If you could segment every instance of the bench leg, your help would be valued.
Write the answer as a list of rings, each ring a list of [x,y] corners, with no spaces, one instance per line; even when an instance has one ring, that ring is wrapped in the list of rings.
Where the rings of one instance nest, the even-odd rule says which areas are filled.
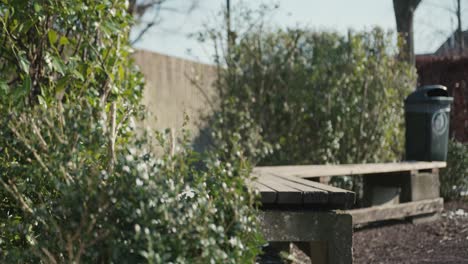
[[[440,194],[439,169],[433,169],[428,172],[412,172],[410,178],[411,176],[411,197],[412,201],[416,201],[435,198],[439,198]],[[440,217],[440,212],[433,212],[435,213],[415,216],[410,219],[413,224],[419,224],[426,223],[438,220]]]
[[[316,264],[326,264],[328,260],[328,247],[326,241],[315,241],[311,242],[295,242],[295,243],[299,249],[303,252],[311,259],[311,263]]]
[[[342,228],[340,234],[337,233],[329,240],[328,245],[329,250],[328,251],[328,255],[329,263],[349,264],[353,263],[352,248],[348,245],[352,244],[352,228],[346,229]]]
[[[268,241],[276,241],[295,242],[302,251],[311,257],[313,263],[348,264],[352,264],[352,216],[346,213],[311,211],[263,211],[260,216],[262,232]]]
[[[364,177],[364,199],[366,207],[385,204],[381,201],[388,201],[390,204],[395,202],[387,197],[392,197],[384,190],[400,189],[399,202],[402,203],[419,201],[438,198],[440,197],[439,188],[439,169],[433,169],[428,171],[413,171],[389,173]],[[439,212],[434,212],[429,214],[413,216],[408,217],[415,224],[428,222],[436,220],[439,218]]]
[[[349,231],[347,235],[342,233],[329,238],[328,242],[326,241],[299,242],[295,242],[298,248],[306,254],[311,260],[312,264],[324,264],[341,263],[345,264],[352,263],[352,249],[349,245],[353,242],[347,237],[352,236],[352,231]]]
[[[283,263],[284,261],[284,253],[289,254],[290,252],[290,243],[288,242],[279,242],[276,241],[272,242],[268,242],[267,246],[263,248],[263,254],[260,256],[259,263],[266,264]]]

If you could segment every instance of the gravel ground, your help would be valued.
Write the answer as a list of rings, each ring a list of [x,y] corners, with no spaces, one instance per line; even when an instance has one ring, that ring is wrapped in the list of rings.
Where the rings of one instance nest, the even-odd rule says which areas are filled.
[[[468,263],[468,201],[462,202],[445,203],[445,209],[440,220],[431,223],[415,225],[407,222],[396,222],[384,225],[364,228],[359,230],[355,230],[353,238],[354,248],[354,262],[359,264],[362,263],[377,263],[381,264],[400,263],[448,263],[459,264]]]

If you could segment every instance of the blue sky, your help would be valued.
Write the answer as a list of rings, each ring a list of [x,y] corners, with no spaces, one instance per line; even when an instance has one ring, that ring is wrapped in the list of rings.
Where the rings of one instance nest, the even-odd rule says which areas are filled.
[[[392,0],[249,0],[230,0],[233,7],[242,3],[253,8],[262,3],[271,4],[279,3],[279,8],[268,17],[268,24],[273,27],[285,27],[304,26],[318,30],[333,30],[344,33],[350,28],[357,30],[365,30],[377,25],[388,30],[396,30]],[[218,13],[224,6],[226,0],[199,0],[195,9],[188,14],[187,10],[192,0],[168,0],[166,7],[173,10],[162,11],[159,17],[162,21],[149,31],[145,35],[134,47],[141,48],[179,57],[206,62],[210,62],[210,55],[213,49],[208,45],[199,43],[187,35],[203,30],[203,24],[212,24],[216,21],[220,22]],[[453,13],[455,0],[423,0],[416,11],[414,24],[415,34],[415,47],[416,53],[432,53],[449,36],[456,26],[456,19]],[[468,9],[463,8],[463,21],[468,17]],[[462,0],[462,6],[468,6],[468,0]]]

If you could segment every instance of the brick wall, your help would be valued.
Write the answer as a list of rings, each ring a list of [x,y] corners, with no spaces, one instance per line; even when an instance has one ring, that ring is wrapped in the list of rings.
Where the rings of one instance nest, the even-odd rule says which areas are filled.
[[[462,142],[468,142],[468,57],[442,57],[430,55],[416,56],[416,66],[418,74],[418,85],[440,84],[447,87],[450,95],[455,99],[452,107],[451,120],[451,136]]]

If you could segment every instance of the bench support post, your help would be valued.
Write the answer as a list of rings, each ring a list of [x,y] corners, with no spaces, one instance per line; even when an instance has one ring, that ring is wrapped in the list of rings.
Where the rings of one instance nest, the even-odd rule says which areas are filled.
[[[439,173],[439,169],[435,168],[431,170],[425,172],[411,171],[411,197],[412,201],[418,201],[427,199],[438,198],[440,197],[440,188]],[[440,218],[440,212],[438,211],[433,213],[424,215],[416,216],[411,219],[412,223],[417,224],[429,222],[434,221]]]
[[[352,219],[350,215],[345,213],[332,211],[286,211],[272,210],[261,212],[261,229],[265,237],[268,241],[281,242],[294,242],[306,254],[310,257],[313,263],[330,263],[345,264],[352,263]]]
[[[364,198],[365,206],[371,206],[420,201],[434,199],[440,197],[439,189],[440,185],[439,178],[439,170],[435,168],[430,170],[415,170],[404,172],[387,173],[376,175],[368,175],[364,177]],[[436,220],[439,216],[438,212],[411,217],[412,223],[422,223]],[[400,193],[396,195],[396,201],[391,199],[391,195],[392,189]]]
[[[322,241],[313,241],[311,242],[295,242],[295,243],[299,249],[303,252],[310,258],[312,263],[323,264],[327,263],[328,255],[327,257],[328,251],[328,246],[326,242]]]

